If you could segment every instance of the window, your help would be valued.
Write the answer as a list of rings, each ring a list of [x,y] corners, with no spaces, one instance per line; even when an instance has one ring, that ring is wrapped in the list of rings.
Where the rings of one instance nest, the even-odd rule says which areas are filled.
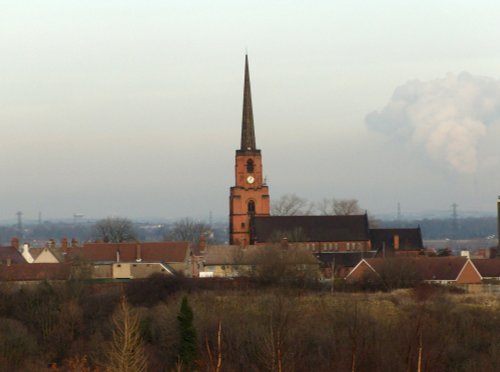
[[[335,251],[338,251],[338,243],[334,243],[334,247]]]
[[[255,212],[255,202],[252,200],[251,199],[248,203],[248,213],[250,214],[254,214]]]
[[[245,224],[243,221],[241,224],[241,228],[245,228]]]
[[[248,159],[246,164],[247,172],[249,173],[253,173],[254,169],[254,163],[252,159]]]

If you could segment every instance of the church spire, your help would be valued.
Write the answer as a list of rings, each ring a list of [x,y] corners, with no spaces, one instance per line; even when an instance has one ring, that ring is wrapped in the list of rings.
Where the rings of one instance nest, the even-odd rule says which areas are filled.
[[[256,145],[254,128],[253,113],[251,94],[250,81],[248,62],[248,57],[249,56],[245,55],[245,66],[244,89],[243,109],[242,122],[241,149],[241,151],[252,151],[256,150]]]

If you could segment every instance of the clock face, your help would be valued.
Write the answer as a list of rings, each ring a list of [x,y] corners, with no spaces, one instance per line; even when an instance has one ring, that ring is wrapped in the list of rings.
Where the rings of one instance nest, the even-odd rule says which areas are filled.
[[[247,182],[250,184],[253,184],[255,180],[256,179],[252,176],[248,176],[247,178]]]

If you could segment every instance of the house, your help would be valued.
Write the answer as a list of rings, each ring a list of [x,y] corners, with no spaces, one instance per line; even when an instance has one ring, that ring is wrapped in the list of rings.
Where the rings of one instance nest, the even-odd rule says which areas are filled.
[[[482,277],[471,260],[465,257],[458,257],[450,256],[448,257],[403,257],[381,258],[369,258],[361,260],[359,264],[346,276],[346,280],[352,282],[359,281],[372,275],[380,277],[387,276],[411,276],[416,279],[429,283],[446,284],[476,284],[481,283]]]
[[[239,245],[217,245],[207,246],[205,250],[203,268],[200,272],[200,277],[234,277],[251,276],[264,267],[269,267],[282,265],[292,268],[296,273],[305,272],[314,272],[317,278],[319,271],[319,263],[312,253],[306,249],[303,244],[289,244],[285,242],[280,244],[258,245],[243,246]]]
[[[347,252],[323,252],[313,253],[320,263],[321,278],[328,279],[332,278],[332,271],[335,278],[345,278],[350,271],[364,258],[372,258],[376,256],[377,251],[353,252],[345,251]]]
[[[0,246],[0,264],[7,266],[15,265],[20,264],[26,263],[26,261],[22,254],[18,251],[18,247],[12,246]]]
[[[307,216],[256,216],[252,218],[251,235],[252,239],[256,244],[276,242],[280,241],[284,238],[291,242],[304,243],[305,247],[313,252],[366,251],[371,250],[370,234],[367,214],[361,215]]]
[[[54,249],[47,247],[43,247],[41,248],[29,248],[29,252],[31,256],[33,259],[33,263],[57,263],[62,261],[57,257],[58,255]]]
[[[66,280],[70,278],[71,272],[71,265],[66,263],[48,263],[32,264],[24,262],[15,265],[5,266],[0,268],[0,281],[19,282],[32,282],[48,280],[50,281],[57,280]]]
[[[66,247],[66,253],[70,260],[74,261],[78,259],[92,263],[92,278],[98,278],[129,279],[147,277],[154,273],[162,273],[170,275],[178,274],[191,276],[190,265],[190,248],[188,242],[127,242],[123,243],[86,243],[80,247],[76,246]]]
[[[379,257],[385,256],[402,255],[416,255],[423,254],[424,248],[420,227],[415,228],[376,228],[370,229],[370,237],[373,250],[377,251]]]

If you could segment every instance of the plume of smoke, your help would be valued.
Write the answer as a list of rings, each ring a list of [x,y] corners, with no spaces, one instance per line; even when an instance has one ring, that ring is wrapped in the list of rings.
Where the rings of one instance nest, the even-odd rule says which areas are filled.
[[[488,127],[500,122],[500,80],[472,75],[468,73],[463,72],[458,75],[449,74],[444,78],[426,82],[416,80],[410,81],[396,89],[389,103],[379,112],[372,112],[366,116],[366,125],[371,129],[396,138],[401,141],[423,148],[432,159],[443,162],[461,173],[473,173],[477,170],[478,160],[478,144],[481,138],[487,135]]]

